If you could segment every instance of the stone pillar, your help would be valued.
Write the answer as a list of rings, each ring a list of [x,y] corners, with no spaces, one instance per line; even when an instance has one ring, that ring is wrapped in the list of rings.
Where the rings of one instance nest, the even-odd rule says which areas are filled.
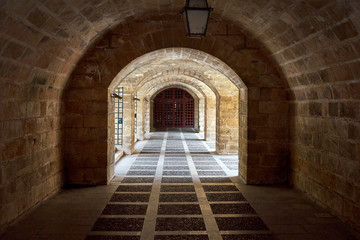
[[[217,100],[214,98],[207,98],[206,101],[206,116],[205,114],[206,120],[206,129],[205,127],[206,133],[206,138],[204,138],[208,141],[216,141],[216,104]]]
[[[134,150],[134,102],[133,95],[128,93],[129,92],[124,92],[123,97],[123,147],[122,151],[123,150],[125,154],[131,154]]]
[[[288,103],[286,99],[286,91],[281,88],[270,88],[265,87],[261,88],[251,86],[248,90],[249,103],[248,101],[248,139],[247,143],[248,153],[246,165],[247,165],[246,177],[245,182],[248,184],[270,184],[283,183],[287,181],[288,145]]]
[[[205,124],[206,121],[205,120],[206,113],[205,106],[205,98],[201,97],[199,100],[199,133],[204,135],[204,139],[206,139]]]
[[[217,106],[217,124],[216,151],[220,154],[237,154],[238,152],[238,95],[233,96],[221,96],[219,104]]]
[[[115,121],[115,101],[114,99],[109,96],[111,96],[111,92],[109,90],[108,95],[108,117],[107,146],[107,183],[111,180],[115,173]]]
[[[144,129],[145,133],[149,133],[150,131],[150,121],[151,123],[150,118],[150,101],[145,100],[143,104],[144,112],[144,116],[145,114],[144,119],[145,119],[144,124]]]
[[[149,112],[150,110],[149,118],[150,128],[150,132],[154,131],[153,115],[154,113],[153,114],[154,108],[154,104],[153,100],[150,101],[150,105]]]
[[[239,138],[238,144],[239,170],[239,175],[246,183],[247,175],[247,90],[245,89],[240,89],[239,92],[239,135],[238,140]]]
[[[195,128],[198,132],[199,130],[199,100],[194,98],[194,130]]]
[[[137,103],[137,139],[140,140],[144,140],[144,106],[144,100],[139,100]]]

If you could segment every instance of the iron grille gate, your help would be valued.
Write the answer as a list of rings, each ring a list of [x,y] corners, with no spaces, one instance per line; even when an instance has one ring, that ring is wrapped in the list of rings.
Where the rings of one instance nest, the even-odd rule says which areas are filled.
[[[165,127],[171,127],[194,128],[194,100],[192,96],[187,92],[181,89],[175,88],[171,88],[165,90],[161,92],[155,97],[154,102],[154,113],[153,117],[154,123],[154,127],[160,128]]]
[[[115,104],[115,145],[122,145],[123,143],[123,88],[121,87],[117,89],[116,90],[116,94],[121,97],[121,99],[117,98],[116,97]]]

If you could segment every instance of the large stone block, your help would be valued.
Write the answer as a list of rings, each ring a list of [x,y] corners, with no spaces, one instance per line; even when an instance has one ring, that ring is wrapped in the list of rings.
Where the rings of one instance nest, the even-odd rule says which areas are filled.
[[[256,139],[287,139],[288,136],[288,132],[287,131],[283,131],[283,129],[275,128],[258,128],[260,129],[256,129]]]
[[[357,106],[360,105],[356,102],[341,102],[340,105],[340,117],[350,118],[358,120],[360,119],[360,108]]]
[[[101,101],[93,101],[88,103],[88,107],[87,112],[90,114],[105,114],[107,113],[107,109],[108,103],[104,101],[100,102]]]
[[[316,102],[310,102],[308,106],[309,106],[309,114],[312,116],[321,116],[322,114],[322,103]]]
[[[24,155],[25,151],[26,141],[24,138],[17,138],[12,140],[4,142],[3,144],[2,159],[6,159],[8,160]]]
[[[107,128],[108,119],[107,115],[85,115],[84,117],[83,115],[84,127],[90,127],[103,128]]]
[[[259,113],[265,113],[263,114],[270,113],[287,113],[289,108],[289,107],[288,103],[284,102],[280,102],[264,101],[260,101],[259,104]]]
[[[249,184],[281,184],[286,182],[287,180],[287,176],[286,169],[274,168],[259,168],[253,167],[249,168],[248,166],[247,170],[247,174],[246,183]]]
[[[9,140],[16,138],[18,138],[24,135],[24,121],[22,120],[15,120],[11,121],[7,121],[3,123],[3,138]]]
[[[353,99],[360,99],[360,82],[356,82],[358,83],[351,83],[350,86],[351,95]]]
[[[350,160],[357,160],[357,145],[351,142],[347,141],[340,141],[338,142],[339,146],[339,155]]]

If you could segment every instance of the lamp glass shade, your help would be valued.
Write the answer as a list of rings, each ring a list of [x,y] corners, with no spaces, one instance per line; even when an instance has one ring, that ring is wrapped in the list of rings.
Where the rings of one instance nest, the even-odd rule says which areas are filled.
[[[213,9],[208,7],[207,1],[205,0],[187,0],[186,5],[184,8],[182,12],[186,29],[188,37],[204,37],[206,34],[207,27],[210,13]]]
[[[205,36],[206,32],[208,19],[209,15],[209,11],[205,10],[187,10],[188,24],[189,30],[188,34],[191,35],[197,36],[197,35],[201,36]]]

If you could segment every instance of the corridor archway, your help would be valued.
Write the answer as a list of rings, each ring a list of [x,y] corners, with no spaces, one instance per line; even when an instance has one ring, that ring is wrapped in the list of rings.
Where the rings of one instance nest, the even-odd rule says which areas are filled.
[[[233,70],[246,86],[248,115],[239,117],[239,122],[248,128],[239,131],[248,138],[238,148],[246,154],[241,163],[244,180],[248,183],[260,184],[285,183],[289,175],[288,183],[346,220],[359,226],[358,210],[360,206],[357,197],[360,191],[359,134],[359,70],[360,9],[358,0],[300,1],[211,1],[213,10],[206,38],[199,39],[186,38],[180,13],[184,1],[149,0],[145,1],[111,1],[107,0],[87,1],[64,0],[41,1],[5,1],[1,1],[0,73],[1,83],[1,115],[0,131],[1,165],[0,176],[3,204],[0,210],[1,226],[7,225],[59,190],[65,184],[106,184],[111,178],[113,142],[108,115],[113,114],[108,106],[113,89],[107,89],[118,73],[137,58],[150,53],[163,57],[169,47],[188,48],[196,51],[171,50],[198,63],[212,63],[211,67],[228,76]],[[140,71],[136,68],[129,69],[146,82],[177,72],[195,79],[206,79],[208,74],[176,66],[171,58],[162,63],[156,71]],[[230,77],[241,90],[242,82]],[[197,49],[214,57],[198,54]],[[219,139],[218,146],[225,141]]]
[[[90,51],[85,60],[78,64],[83,68],[74,71],[73,76],[81,76],[84,68],[100,73],[100,83],[97,88],[85,85],[80,86],[82,92],[89,87],[93,94],[85,100],[90,102],[99,101],[111,104],[103,107],[109,110],[107,118],[103,116],[90,116],[85,113],[89,119],[100,119],[96,123],[100,128],[106,127],[106,139],[91,140],[86,144],[93,145],[100,149],[99,141],[106,144],[101,146],[101,156],[107,155],[106,163],[102,165],[96,162],[92,163],[80,164],[69,161],[69,182],[74,183],[96,175],[98,180],[102,179],[108,183],[114,174],[114,157],[113,128],[107,124],[113,120],[113,106],[111,95],[120,84],[124,89],[124,100],[128,101],[130,107],[128,113],[131,119],[134,114],[132,105],[138,86],[153,79],[164,78],[175,73],[202,82],[214,91],[222,89],[216,97],[217,116],[216,121],[216,149],[220,154],[233,151],[239,153],[239,174],[247,184],[261,184],[282,183],[287,181],[288,139],[288,105],[284,84],[274,69],[255,44],[239,48],[221,38],[207,53],[197,50],[199,42],[174,42],[179,48],[166,48],[170,42],[164,41],[155,48],[146,46],[141,47],[127,55],[133,59],[129,61],[121,57],[128,52],[129,43],[122,44],[107,51]],[[84,155],[71,146],[87,140],[75,137],[67,141],[67,158],[72,159],[81,154],[82,162],[93,157],[90,152]],[[75,85],[75,89],[67,89],[66,106],[76,105],[76,92],[79,85]],[[226,51],[218,51],[220,45],[234,51],[233,58],[227,59]],[[128,128],[130,141],[134,139],[134,125],[130,124]],[[226,103],[233,103],[235,98],[238,102],[237,107],[240,111],[236,111]],[[92,64],[96,58],[102,65],[93,70]],[[167,32],[162,29],[163,39],[174,40],[170,36],[166,37]],[[154,30],[150,26],[143,34],[150,34]],[[106,168],[106,175],[94,174],[98,171],[102,172]],[[137,36],[132,41],[137,41],[145,36]],[[120,25],[116,31],[121,32],[124,25]],[[132,152],[133,141],[127,151]],[[226,85],[226,81],[232,84],[229,89]],[[210,40],[214,36],[205,39],[204,44]],[[109,97],[104,101],[104,93]],[[245,36],[239,33],[236,38]],[[92,126],[80,126],[85,129]],[[219,59],[226,59],[227,64]],[[276,98],[271,94],[276,91]],[[66,114],[75,115],[74,111]],[[274,124],[280,120],[280,124]],[[74,181],[71,180],[74,175]]]

